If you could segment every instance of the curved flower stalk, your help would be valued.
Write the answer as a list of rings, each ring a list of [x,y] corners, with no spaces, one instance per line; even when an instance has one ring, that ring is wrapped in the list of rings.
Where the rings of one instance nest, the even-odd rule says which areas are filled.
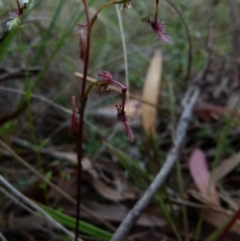
[[[109,71],[103,71],[103,72],[98,74],[98,76],[102,78],[101,79],[91,84],[86,91],[86,98],[88,97],[90,93],[94,86],[99,87],[101,88],[101,92],[105,92],[104,93],[109,91],[109,85],[114,85],[122,89],[122,102],[120,105],[116,105],[117,113],[117,119],[122,122],[124,129],[125,132],[129,140],[132,141],[134,140],[134,136],[130,126],[129,124],[128,117],[125,110],[126,97],[127,87],[122,84],[113,78]],[[76,132],[76,134],[79,130],[78,128],[79,122],[78,115],[77,111],[78,105],[76,97],[72,97],[72,109],[71,126],[69,130],[71,132]]]
[[[157,39],[161,40],[166,43],[169,44],[173,43],[172,42],[172,38],[168,35],[167,36],[166,29],[166,28],[163,21],[158,20],[158,10],[159,0],[156,0],[156,4],[155,15],[154,20],[151,20],[150,17],[148,17],[146,18],[148,23],[150,24],[153,30],[156,34],[157,35]]]
[[[132,141],[134,140],[134,136],[130,126],[129,124],[128,117],[125,110],[126,97],[127,87],[122,84],[119,82],[113,79],[113,76],[108,71],[104,71],[101,73],[97,75],[103,78],[102,79],[98,81],[97,80],[98,84],[99,85],[103,88],[100,90],[107,91],[108,91],[108,87],[110,84],[115,85],[121,88],[122,92],[122,101],[121,105],[116,105],[117,112],[117,116],[118,120],[122,122],[124,129],[125,132],[129,140]]]

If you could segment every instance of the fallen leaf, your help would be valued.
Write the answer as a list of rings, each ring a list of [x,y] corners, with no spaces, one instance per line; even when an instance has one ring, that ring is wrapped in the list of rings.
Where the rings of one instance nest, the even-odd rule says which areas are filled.
[[[238,116],[240,115],[240,111],[238,110],[234,110],[234,108],[227,107],[223,106],[219,106],[207,104],[205,105],[199,106],[195,108],[195,114],[196,114],[202,118],[202,119],[206,120],[213,119],[211,118],[216,119],[227,114],[233,114],[234,116]]]
[[[114,201],[134,200],[136,200],[138,196],[136,192],[133,191],[135,190],[128,188],[126,189],[121,191],[111,187],[105,184],[104,182],[97,178],[93,178],[92,184],[97,192],[103,197],[109,200]]]
[[[128,187],[126,182],[117,175],[117,173],[112,173],[113,180],[108,180],[107,182],[107,177],[105,182],[100,177],[95,169],[89,169],[87,172],[90,174],[91,178],[91,183],[95,190],[103,197],[109,200],[116,201],[132,200],[136,200],[139,196],[136,189]]]
[[[219,209],[219,212],[215,210],[207,209],[204,215],[204,220],[212,225],[216,227],[221,227],[224,223],[225,222],[232,216],[233,216],[233,212],[231,211],[226,211],[228,210],[220,211]],[[230,230],[230,231],[235,233],[240,234],[240,226],[239,219],[238,221],[234,223]]]
[[[73,164],[77,165],[77,154],[72,152],[63,152],[52,150],[45,149],[41,152],[45,154],[46,154],[55,158],[63,159],[68,161]],[[83,171],[85,171],[92,168],[92,164],[90,160],[87,158],[83,158],[82,161],[82,167]]]
[[[237,200],[234,200],[228,192],[224,190],[224,189],[220,184],[218,185],[219,191],[219,195],[222,200],[228,204],[231,209],[237,212],[239,208],[239,206]]]
[[[114,179],[111,181],[110,185],[106,183],[99,177],[98,173],[95,169],[95,167],[92,163],[88,158],[83,158],[82,161],[82,165],[83,171],[88,173],[91,177],[91,183],[95,190],[103,197],[109,200],[116,201],[132,200],[136,200],[139,196],[137,190],[133,188],[129,188],[125,182],[120,178],[119,178],[117,174],[112,173]],[[66,152],[53,151],[45,150],[44,154],[48,154],[55,157],[56,158],[61,158],[66,160],[74,164],[77,164],[77,157],[76,153]],[[61,188],[66,188],[70,190],[71,189],[69,185],[73,185],[68,181],[62,184],[66,187],[61,186],[63,187]],[[54,190],[51,194],[53,197],[55,194]],[[118,184],[120,183],[121,185]]]
[[[189,161],[189,168],[191,176],[193,179],[195,184],[207,203],[211,205],[221,206],[220,205],[219,198],[216,190],[215,183],[212,179],[210,183],[210,175],[207,164],[205,155],[202,150],[198,149],[195,149],[192,154]]]
[[[226,159],[219,164],[215,169],[213,173],[212,178],[213,180],[217,181],[221,179],[229,173],[234,169],[240,164],[240,152],[239,152],[234,155],[227,159]]]
[[[157,50],[154,55],[151,61],[146,77],[143,89],[143,93],[142,95],[143,99],[149,102],[157,105],[158,100],[158,96],[161,79],[162,71],[162,55],[160,51],[161,50]],[[157,109],[151,106],[144,104],[143,103],[142,110],[142,121],[143,127],[146,132],[151,132],[154,136],[156,133],[155,129],[156,121]]]
[[[221,227],[224,223],[225,221],[229,220],[230,217],[233,216],[233,212],[231,211],[229,211],[219,206],[218,207],[214,206],[209,206],[204,209],[203,217],[205,221],[215,227]],[[195,199],[204,204],[205,202],[205,198],[202,197],[201,194],[194,190],[188,190],[188,193]],[[239,219],[238,221],[234,223],[235,224],[231,227],[230,231],[235,233],[240,234],[240,224]]]

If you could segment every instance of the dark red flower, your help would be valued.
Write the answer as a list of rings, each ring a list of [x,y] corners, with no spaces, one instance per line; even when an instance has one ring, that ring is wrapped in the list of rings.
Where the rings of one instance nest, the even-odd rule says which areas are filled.
[[[118,120],[122,122],[124,128],[124,132],[125,132],[129,140],[132,141],[134,140],[134,136],[128,121],[128,117],[125,112],[122,108],[122,106],[120,105],[116,105],[117,112],[117,116]]]
[[[172,42],[172,38],[168,35],[166,34],[166,30],[165,30],[166,28],[163,22],[158,20],[156,20],[152,21],[149,17],[147,17],[147,21],[151,26],[153,30],[157,35],[157,38],[168,44],[171,44]]]
[[[121,88],[122,90],[125,89],[127,90],[126,86],[125,86],[119,82],[115,80],[114,79],[110,72],[108,71],[103,71],[103,72],[98,74],[99,77],[102,77],[101,81],[100,79],[99,81],[108,85],[111,84],[115,85]]]
[[[116,80],[114,80],[113,76],[107,71],[103,71],[103,72],[98,74],[102,79],[98,81],[102,89],[100,90],[104,91],[108,90],[108,85],[112,84],[117,86],[121,88],[122,92],[122,104],[120,105],[116,105],[117,111],[117,116],[118,120],[122,122],[124,129],[125,132],[128,138],[132,141],[133,141],[134,137],[130,126],[128,122],[128,118],[126,114],[125,109],[126,97],[127,87],[122,84]]]

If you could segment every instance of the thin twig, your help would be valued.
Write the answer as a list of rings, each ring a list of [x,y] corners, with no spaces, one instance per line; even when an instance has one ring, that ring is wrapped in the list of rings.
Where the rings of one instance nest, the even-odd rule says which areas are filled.
[[[0,231],[0,241],[8,241],[6,239]]]
[[[22,203],[19,199],[16,198],[11,194],[4,189],[5,188],[0,187],[0,192],[5,195],[5,196],[11,200],[16,204],[24,209],[24,210],[29,212],[30,214],[35,215],[36,215],[36,213],[26,205]]]
[[[53,225],[71,238],[71,240],[74,240],[74,234],[69,231],[64,227],[56,221],[44,211],[25,196],[16,189],[5,179],[0,175],[0,184],[11,191],[13,194],[25,204],[27,205],[39,213],[43,217]],[[83,240],[79,238],[79,241],[83,241]]]
[[[192,91],[192,94],[188,101],[184,107],[184,110],[182,114],[176,129],[174,141],[173,146],[169,152],[164,164],[155,178],[141,198],[135,205],[125,218],[117,230],[112,239],[112,241],[122,241],[126,236],[130,230],[134,223],[139,217],[154,195],[157,191],[163,184],[168,175],[172,169],[177,159],[178,153],[183,140],[185,137],[188,127],[190,121],[192,116],[194,106],[200,94],[200,89],[197,85]],[[187,95],[189,95],[189,91],[187,91]]]

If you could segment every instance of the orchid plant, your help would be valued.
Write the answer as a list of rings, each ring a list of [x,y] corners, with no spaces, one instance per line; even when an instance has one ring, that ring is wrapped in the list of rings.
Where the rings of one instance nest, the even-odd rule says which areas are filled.
[[[82,182],[81,181],[81,166],[82,152],[83,132],[83,128],[84,110],[88,96],[91,90],[95,86],[100,87],[102,91],[107,91],[110,84],[118,86],[121,90],[122,96],[122,101],[120,105],[116,105],[117,113],[117,119],[123,123],[124,130],[128,138],[133,141],[134,137],[130,126],[128,122],[128,117],[125,109],[126,103],[126,92],[128,91],[127,87],[118,81],[113,78],[109,71],[104,71],[98,74],[100,80],[94,83],[86,90],[87,77],[88,71],[90,48],[92,32],[93,26],[96,20],[99,13],[104,9],[114,4],[121,4],[120,9],[127,9],[132,8],[131,0],[112,0],[106,3],[99,8],[94,15],[90,18],[87,4],[87,0],[82,0],[84,7],[86,18],[86,24],[78,24],[80,31],[79,36],[81,49],[80,52],[80,58],[84,65],[83,78],[81,86],[81,95],[79,104],[77,103],[77,99],[73,96],[73,106],[72,123],[71,130],[74,130],[76,139],[76,146],[78,154],[78,183]],[[149,23],[159,39],[167,43],[171,43],[171,39],[166,33],[164,24],[158,20],[158,10],[159,0],[156,0],[155,16],[152,22],[148,16],[146,21]],[[78,228],[80,216],[80,185],[78,185],[77,198],[78,202],[77,209],[77,215],[75,235],[77,241],[78,233]],[[76,108],[78,107],[79,121],[77,117]]]
[[[86,0],[81,0],[84,7],[86,20],[86,24],[79,23],[77,25],[79,32],[80,49],[79,58],[83,66],[83,78],[81,84],[81,92],[79,98],[72,96],[72,109],[71,126],[69,130],[74,133],[78,160],[78,166],[77,204],[76,217],[75,240],[78,240],[78,235],[80,215],[80,202],[81,184],[82,166],[81,162],[83,155],[82,147],[83,141],[84,112],[88,97],[93,87],[99,87],[104,92],[108,91],[111,85],[115,85],[121,89],[121,103],[116,106],[116,118],[122,122],[125,132],[129,140],[133,142],[134,138],[133,133],[129,124],[128,116],[126,112],[126,95],[128,90],[127,87],[115,79],[110,72],[106,70],[98,74],[99,78],[98,82],[92,83],[87,89],[87,79],[89,63],[93,26],[97,19],[99,13],[106,8],[116,4],[120,5],[120,10],[123,10],[132,8],[132,0],[111,0],[103,4],[91,18],[90,15],[87,2]],[[155,14],[154,18],[146,17],[146,21],[151,27],[156,34],[158,39],[166,43],[170,44],[172,40],[166,33],[164,24],[158,18],[158,14],[159,0],[155,0]],[[22,14],[27,7],[28,1],[20,2],[16,0],[17,4],[17,10],[13,12],[9,13],[11,19],[6,23],[9,30],[20,26]]]

